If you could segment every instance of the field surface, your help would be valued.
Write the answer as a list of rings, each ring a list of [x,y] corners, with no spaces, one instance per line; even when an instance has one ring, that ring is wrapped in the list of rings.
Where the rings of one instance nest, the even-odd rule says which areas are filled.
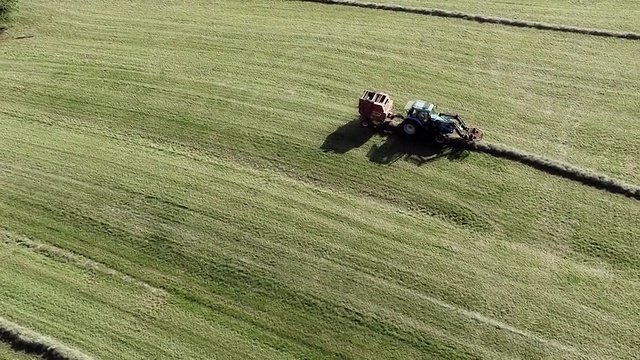
[[[440,157],[431,149],[369,134],[355,124],[357,99],[364,88],[385,89],[401,108],[408,99],[424,98],[484,129],[485,139],[597,171],[636,185],[640,184],[640,69],[637,58],[638,42],[482,24],[466,21],[290,1],[138,1],[23,0],[14,24],[0,39],[0,316],[51,338],[96,359],[287,359],[368,358],[393,359],[633,359],[640,351],[640,202],[477,152]],[[511,17],[526,12],[535,20],[632,31],[634,8],[621,11],[622,2],[523,2],[511,4],[468,0],[448,9]],[[0,344],[0,358],[29,357]],[[607,22],[600,16],[605,3],[611,4]],[[587,22],[586,13],[601,22]],[[447,7],[434,1],[428,7]]]

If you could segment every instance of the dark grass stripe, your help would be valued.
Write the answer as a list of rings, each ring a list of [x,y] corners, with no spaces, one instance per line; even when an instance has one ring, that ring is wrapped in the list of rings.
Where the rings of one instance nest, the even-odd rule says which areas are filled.
[[[450,11],[438,9],[423,9],[390,4],[367,3],[363,2],[342,0],[295,0],[293,1],[312,2],[333,5],[349,6],[372,9],[393,11],[448,18],[462,19],[482,23],[490,23],[517,27],[573,33],[596,36],[619,38],[633,40],[640,40],[640,34],[632,32],[618,32],[610,30],[584,28],[572,26],[551,24],[486,16],[475,14],[471,14],[455,11]]]

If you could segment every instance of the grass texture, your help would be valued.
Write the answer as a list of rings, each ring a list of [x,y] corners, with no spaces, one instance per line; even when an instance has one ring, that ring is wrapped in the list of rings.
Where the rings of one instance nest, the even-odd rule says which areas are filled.
[[[386,89],[399,106],[416,97],[435,102],[444,111],[461,113],[468,125],[482,128],[487,144],[496,144],[639,185],[637,81],[640,69],[633,65],[635,41],[548,32],[401,13],[285,1],[201,2],[24,0],[13,25],[0,40],[0,264],[0,316],[95,359],[291,359],[295,358],[468,359],[632,359],[637,355],[640,291],[640,202],[476,150],[450,157],[389,137],[376,136],[357,127],[357,99],[364,88]],[[33,34],[30,39],[14,39],[21,33]]]
[[[2,24],[1,22],[6,21],[9,19],[10,14],[14,11],[17,5],[17,0],[0,0],[0,29],[0,33],[6,30],[6,25]]]

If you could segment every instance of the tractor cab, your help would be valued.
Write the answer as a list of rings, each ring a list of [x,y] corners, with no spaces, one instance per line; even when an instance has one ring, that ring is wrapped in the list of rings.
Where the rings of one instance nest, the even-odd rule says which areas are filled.
[[[415,132],[414,127],[416,126],[429,132],[438,134],[449,134],[453,132],[455,128],[454,124],[451,120],[444,117],[437,113],[435,104],[421,100],[414,100],[408,102],[405,107],[406,112],[406,123],[409,123],[409,129],[404,132],[411,133]]]
[[[406,104],[405,109],[407,112],[406,116],[416,118],[420,120],[425,123],[431,120],[433,117],[435,105],[422,100],[413,100],[415,101],[410,101]]]

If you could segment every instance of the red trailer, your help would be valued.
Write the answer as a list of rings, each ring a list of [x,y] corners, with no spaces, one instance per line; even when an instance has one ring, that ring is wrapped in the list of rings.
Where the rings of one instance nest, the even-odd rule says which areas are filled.
[[[373,125],[375,127],[383,123],[388,122],[390,118],[394,117],[395,113],[393,113],[393,101],[387,93],[373,91],[371,90],[365,90],[362,94],[359,100],[359,112],[362,126],[369,126]]]

